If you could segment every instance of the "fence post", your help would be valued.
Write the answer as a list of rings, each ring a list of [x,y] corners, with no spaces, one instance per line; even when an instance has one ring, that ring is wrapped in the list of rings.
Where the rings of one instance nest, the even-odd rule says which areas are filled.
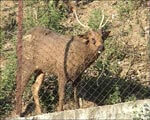
[[[23,15],[23,2],[22,0],[18,0],[18,33],[17,40],[18,38],[17,43],[17,47],[16,51],[17,55],[17,66],[16,81],[16,87],[17,85],[16,90],[16,109],[15,107],[16,111],[16,113],[18,116],[21,112],[22,108],[22,100],[21,102],[20,97],[22,96],[17,93],[21,90],[22,76],[22,31]]]
[[[148,42],[147,45],[148,43],[147,47],[148,45],[147,50],[148,58],[147,69],[148,73],[147,80],[149,83],[150,86],[150,38],[149,40],[150,36],[150,22],[148,24],[149,27],[148,30],[147,40],[148,38]],[[150,12],[150,1],[147,1],[147,7],[149,12]],[[150,21],[150,15],[148,12],[148,21]]]

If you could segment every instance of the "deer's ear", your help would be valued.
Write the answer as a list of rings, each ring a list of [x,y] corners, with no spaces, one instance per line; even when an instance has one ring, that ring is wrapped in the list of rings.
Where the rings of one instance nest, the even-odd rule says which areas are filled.
[[[86,46],[89,42],[89,39],[82,39],[82,42],[86,44]]]

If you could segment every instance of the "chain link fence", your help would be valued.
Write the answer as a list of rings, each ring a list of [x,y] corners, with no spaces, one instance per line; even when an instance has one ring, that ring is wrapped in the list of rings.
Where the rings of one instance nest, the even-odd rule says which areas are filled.
[[[111,31],[110,35],[105,41],[105,50],[91,66],[82,73],[81,80],[77,84],[77,95],[79,98],[79,102],[80,108],[85,108],[97,106],[113,104],[141,99],[150,99],[150,94],[149,67],[148,48],[149,44],[148,40],[149,34],[149,13],[148,8],[145,8],[147,1],[136,3],[132,1],[124,2],[126,1],[112,2],[110,8],[109,2],[105,1],[91,2],[87,2],[83,5],[81,0],[79,3],[79,11],[84,13],[86,11],[81,7],[85,7],[88,12],[85,16],[88,15],[87,19],[84,18],[84,15],[80,15],[83,20],[88,20],[88,25],[95,30],[99,24],[99,21],[101,17],[101,9],[97,6],[107,4],[105,7],[107,11],[112,10],[116,11],[111,13],[106,12],[106,16],[110,17],[110,22],[107,24],[105,29]],[[51,46],[46,42],[41,42],[40,47],[39,45],[40,41],[36,42],[28,40],[30,36],[25,34],[35,26],[43,26],[60,34],[67,34],[76,36],[85,32],[84,28],[80,27],[73,18],[72,12],[70,14],[65,4],[61,3],[56,7],[52,1],[31,1],[27,0],[23,2],[23,48],[22,46],[23,52],[22,56],[27,55],[23,60],[21,65],[24,71],[22,71],[23,75],[32,71],[32,67],[37,67],[33,60],[47,67],[44,69],[52,68],[53,66],[49,66],[48,62],[51,57],[58,59],[62,56],[60,47],[64,47],[61,40],[57,42],[57,45]],[[15,107],[15,103],[18,103],[18,101],[15,102],[16,91],[16,78],[17,74],[16,70],[17,60],[16,55],[17,33],[17,18],[16,20],[17,12],[18,2],[14,1],[8,5],[8,8],[4,6],[6,2],[2,0],[2,9],[3,17],[7,18],[7,20],[4,19],[3,23],[1,26],[1,70],[0,101],[0,117],[5,117],[9,116]],[[51,71],[47,71],[40,87],[39,96],[42,113],[54,112],[57,111],[59,97],[58,94],[58,83],[57,74],[47,74]],[[35,115],[35,105],[31,89],[39,70],[31,72],[30,80],[25,88],[25,91],[23,95],[22,106],[22,116],[28,116]],[[73,86],[73,82],[70,81],[65,84],[65,93],[63,110],[67,110],[76,109],[76,105],[74,99]],[[37,35],[39,39],[43,40],[42,37],[48,35],[57,40],[57,36],[53,33],[38,31],[42,36]],[[71,27],[66,23],[70,20]],[[58,53],[61,55],[57,56],[54,55]],[[30,64],[25,64],[27,60]],[[35,36],[37,31],[33,31],[34,32]],[[77,49],[81,49],[79,45]],[[52,52],[53,56],[49,56]],[[53,64],[55,69],[56,64]],[[138,16],[142,15],[141,18]]]

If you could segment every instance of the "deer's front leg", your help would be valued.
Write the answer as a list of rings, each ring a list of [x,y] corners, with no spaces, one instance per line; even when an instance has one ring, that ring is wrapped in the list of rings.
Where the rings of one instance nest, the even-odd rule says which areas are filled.
[[[41,114],[41,108],[39,100],[39,95],[38,95],[42,82],[44,78],[44,74],[42,73],[38,76],[37,77],[35,82],[32,86],[32,92],[35,103],[35,113],[37,114]]]

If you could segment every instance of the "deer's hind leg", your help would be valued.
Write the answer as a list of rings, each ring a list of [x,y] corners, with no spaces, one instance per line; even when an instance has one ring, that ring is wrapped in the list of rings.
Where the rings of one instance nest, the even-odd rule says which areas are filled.
[[[28,66],[27,64],[26,64],[22,66],[22,70],[21,77],[22,77],[21,81],[15,81],[17,82],[16,85],[16,103],[14,111],[12,113],[13,116],[15,116],[19,115],[20,116],[22,112],[22,97],[25,90],[27,84],[30,79],[31,74],[32,75],[33,70],[32,67],[29,71]]]
[[[74,96],[74,100],[76,109],[80,108],[79,101],[79,99],[77,91],[77,87],[80,81],[80,77],[78,77],[73,83]]]
[[[44,73],[39,74],[36,78],[36,80],[34,84],[33,83],[31,90],[32,88],[32,93],[35,103],[35,113],[37,114],[41,114],[41,108],[39,100],[39,95],[38,95],[42,82],[44,79]]]

